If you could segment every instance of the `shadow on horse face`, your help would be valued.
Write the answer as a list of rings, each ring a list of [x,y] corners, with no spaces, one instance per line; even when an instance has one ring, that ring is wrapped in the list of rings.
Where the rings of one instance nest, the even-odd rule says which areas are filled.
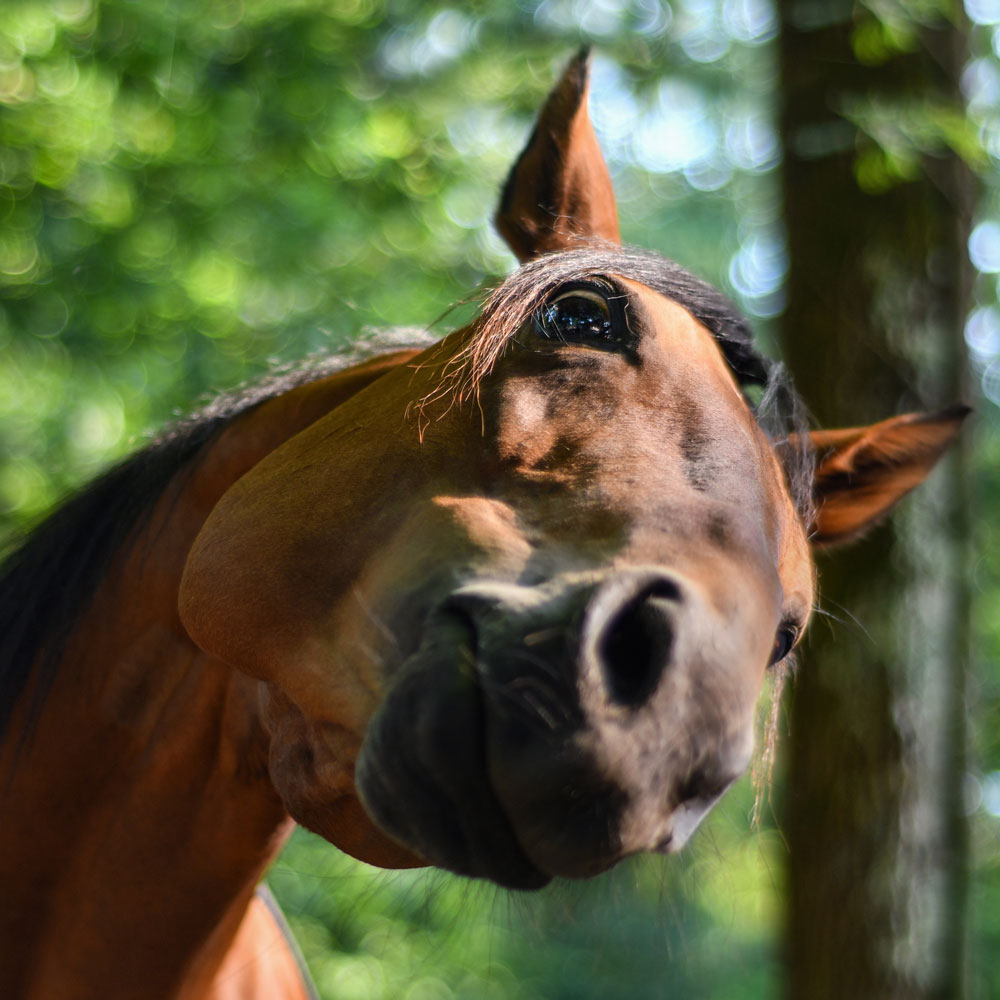
[[[855,535],[925,476],[961,422],[959,410],[817,437],[816,515],[791,497],[782,456],[810,451],[804,435],[772,443],[741,392],[742,323],[719,295],[664,260],[619,249],[610,182],[586,116],[586,61],[578,57],[553,92],[504,192],[497,225],[524,263],[491,297],[479,321],[383,376],[271,453],[231,488],[213,510],[190,554],[180,595],[183,622],[198,645],[259,680],[272,780],[293,817],[361,859],[387,866],[430,863],[513,887],[537,887],[555,876],[589,876],[636,852],[677,850],[751,758],[755,704],[767,667],[786,655],[805,626],[814,598],[809,536],[825,544]]]

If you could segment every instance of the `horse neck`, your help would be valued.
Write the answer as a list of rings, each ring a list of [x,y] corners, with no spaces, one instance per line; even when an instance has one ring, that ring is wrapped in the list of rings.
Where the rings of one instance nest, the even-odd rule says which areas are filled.
[[[209,982],[233,939],[256,882],[292,827],[267,774],[268,739],[257,715],[257,684],[199,650],[186,635],[177,613],[177,592],[186,554],[204,519],[226,489],[271,450],[414,352],[387,356],[278,396],[232,422],[173,482],[126,551],[121,551],[70,637],[39,722],[25,750],[17,737],[33,691],[24,692],[0,757],[0,940],[19,945],[0,949],[0,980],[9,996],[194,997]]]

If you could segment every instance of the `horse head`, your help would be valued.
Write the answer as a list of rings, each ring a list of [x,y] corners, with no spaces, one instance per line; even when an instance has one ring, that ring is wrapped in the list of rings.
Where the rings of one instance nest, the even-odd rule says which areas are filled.
[[[961,424],[962,411],[900,417],[869,427],[813,435],[785,419],[790,392],[777,369],[753,352],[746,323],[721,294],[667,260],[621,246],[611,182],[587,114],[588,61],[580,55],[552,91],[503,191],[496,225],[522,263],[489,297],[475,322],[386,373],[268,455],[226,493],[207,520],[188,558],[181,593],[182,620],[197,644],[259,682],[258,695],[269,740],[270,778],[293,817],[357,857],[386,866],[428,863],[514,887],[538,887],[554,876],[589,876],[638,851],[676,851],[752,758],[755,706],[767,672],[787,657],[807,626],[814,600],[813,547],[850,539],[876,520],[927,474]],[[764,393],[756,408],[747,396],[754,384]]]

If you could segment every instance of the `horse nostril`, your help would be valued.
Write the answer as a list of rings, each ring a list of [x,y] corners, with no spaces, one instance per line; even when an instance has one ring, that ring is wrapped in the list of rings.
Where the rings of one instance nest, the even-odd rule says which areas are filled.
[[[597,644],[597,652],[606,687],[612,700],[625,707],[638,708],[645,702],[657,687],[672,650],[674,639],[673,614],[681,595],[677,584],[665,579],[649,584],[627,601],[608,618]]]

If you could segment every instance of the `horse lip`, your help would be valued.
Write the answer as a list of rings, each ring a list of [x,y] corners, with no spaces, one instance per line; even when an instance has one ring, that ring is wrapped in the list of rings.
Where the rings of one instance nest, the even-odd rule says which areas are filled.
[[[474,617],[458,603],[449,601],[442,606],[441,613],[461,623],[465,630],[467,643],[463,652],[475,678],[478,706],[482,723],[479,734],[479,746],[483,754],[481,779],[483,788],[502,819],[501,830],[509,841],[509,847],[514,848],[524,868],[515,879],[506,874],[502,878],[493,870],[483,871],[489,878],[506,888],[523,890],[540,889],[552,881],[552,875],[538,867],[522,845],[514,824],[491,781],[486,741],[487,733],[487,706],[483,688],[484,666],[481,660],[479,632]],[[468,843],[468,848],[479,847],[483,845]],[[492,868],[487,862],[483,869]],[[498,832],[495,827],[491,832]]]
[[[690,840],[695,831],[724,793],[726,788],[721,789],[723,790],[684,802],[677,806],[674,812],[671,835],[672,852],[677,852]]]
[[[459,607],[445,603],[429,615],[420,647],[400,665],[394,685],[372,720],[357,765],[357,784],[367,811],[380,829],[433,864],[473,877],[487,878],[507,888],[538,889],[553,878],[537,866],[524,851],[512,822],[491,784],[486,750],[486,716],[477,651],[477,635],[474,620]]]

